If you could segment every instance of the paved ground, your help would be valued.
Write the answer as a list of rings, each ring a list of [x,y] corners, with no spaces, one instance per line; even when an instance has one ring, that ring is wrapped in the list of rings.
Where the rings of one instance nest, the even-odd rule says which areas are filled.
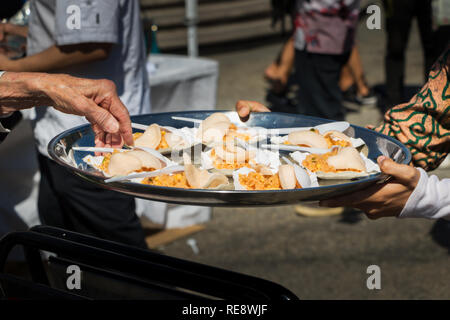
[[[207,229],[193,236],[201,252],[196,256],[183,238],[161,249],[167,254],[256,276],[280,283],[304,299],[450,299],[450,250],[434,238],[444,235],[435,222],[423,220],[406,220],[388,219],[372,221],[357,213],[350,213],[341,217],[313,218],[303,218],[296,215],[291,206],[252,209],[215,209],[213,220],[207,224]],[[264,44],[257,47],[236,52],[228,52],[209,56],[220,61],[221,71],[218,106],[231,109],[237,99],[252,99],[264,102],[265,85],[261,76],[262,70],[278,52],[280,44]],[[369,83],[375,85],[383,82],[384,31],[369,31],[363,26],[359,30],[358,39],[364,65]],[[410,37],[407,59],[406,77],[408,85],[420,85],[422,81],[422,58],[417,28]],[[348,116],[349,121],[356,124],[377,124],[381,116],[376,107],[364,107]],[[380,265],[382,274],[382,290],[372,292],[366,288],[366,268],[373,264]],[[450,176],[449,170],[439,170],[439,176]]]

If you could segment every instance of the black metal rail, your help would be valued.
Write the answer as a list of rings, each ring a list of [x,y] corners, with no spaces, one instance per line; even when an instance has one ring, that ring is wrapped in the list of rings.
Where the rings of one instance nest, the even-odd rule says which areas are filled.
[[[279,285],[269,281],[221,269],[179,259],[153,252],[60,229],[49,227],[40,226],[32,228],[29,232],[14,232],[7,235],[0,241],[0,274],[2,274],[9,253],[15,246],[20,245],[24,246],[33,281],[40,285],[49,286],[49,281],[39,251],[53,252],[58,258],[63,259],[84,265],[108,274],[117,274],[133,280],[134,285],[140,282],[144,285],[155,285],[170,291],[174,295],[179,294],[181,298],[186,298],[186,292],[190,293],[191,297],[203,298],[207,296],[215,299],[276,300],[285,300],[298,299],[293,293]]]

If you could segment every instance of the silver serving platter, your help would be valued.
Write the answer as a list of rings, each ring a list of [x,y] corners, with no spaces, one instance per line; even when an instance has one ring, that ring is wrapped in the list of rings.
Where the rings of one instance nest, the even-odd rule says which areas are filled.
[[[105,183],[103,174],[83,162],[82,158],[88,154],[87,152],[72,151],[72,147],[94,146],[94,135],[89,125],[84,125],[66,131],[55,137],[48,145],[49,154],[56,162],[82,178],[107,189],[146,199],[171,203],[210,206],[231,206],[236,207],[281,205],[297,203],[303,201],[314,201],[326,199],[353,192],[384,181],[388,178],[383,174],[378,173],[366,177],[349,180],[319,180],[320,187],[286,190],[264,191],[234,191],[172,188],[140,184],[126,181],[122,182]],[[375,161],[379,155],[386,155],[400,163],[406,164],[410,162],[411,155],[408,149],[398,141],[387,136],[362,127],[352,125],[346,133],[362,139],[366,142],[368,158]],[[253,113],[245,125],[271,128],[310,127],[329,122],[329,120],[293,114],[274,113]],[[193,123],[171,119],[172,116],[187,117],[203,120],[214,112],[222,112],[227,113],[231,111],[186,111],[182,112],[161,113],[142,115],[132,117],[132,122],[148,125],[156,122],[160,125],[178,128],[195,126]]]

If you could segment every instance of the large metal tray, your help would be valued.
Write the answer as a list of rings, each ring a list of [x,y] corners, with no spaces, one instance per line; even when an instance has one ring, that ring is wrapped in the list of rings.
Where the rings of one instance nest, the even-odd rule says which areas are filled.
[[[356,191],[365,188],[386,178],[383,174],[375,174],[367,177],[350,180],[320,181],[321,187],[287,190],[265,191],[233,191],[188,189],[161,187],[127,182],[105,183],[103,174],[86,165],[81,159],[87,154],[83,152],[71,152],[71,148],[75,146],[94,146],[94,135],[89,125],[84,125],[66,131],[58,135],[49,143],[48,150],[51,157],[58,163],[82,178],[97,184],[109,190],[113,190],[141,198],[165,202],[181,204],[212,206],[232,206],[236,207],[249,206],[261,206],[280,205],[297,203],[301,201],[313,201],[325,199]],[[357,138],[361,138],[365,141],[368,148],[368,157],[375,161],[379,155],[389,156],[399,163],[408,164],[412,158],[408,149],[398,141],[387,136],[361,127],[352,125],[349,129]],[[299,115],[273,112],[274,113],[253,113],[246,125],[255,126],[270,128],[307,127],[329,122],[329,120]],[[179,128],[194,125],[187,122],[173,120],[171,116],[189,117],[199,119],[204,119],[212,113],[217,111],[187,111],[185,112],[177,112],[141,115],[132,117],[132,122],[148,125],[152,123]]]

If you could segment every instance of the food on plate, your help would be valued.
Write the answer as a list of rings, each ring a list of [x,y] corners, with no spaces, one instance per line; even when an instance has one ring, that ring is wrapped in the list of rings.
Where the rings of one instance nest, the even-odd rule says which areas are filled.
[[[328,149],[328,143],[326,139],[319,133],[315,130],[302,130],[300,131],[295,131],[288,134],[288,138],[285,144],[290,144],[305,147],[324,149]]]
[[[223,169],[237,169],[243,167],[248,167],[250,159],[252,159],[254,155],[253,153],[231,143],[227,143],[214,147],[211,151],[210,156],[212,160],[213,167],[220,170]]]
[[[147,184],[168,187],[173,187],[191,189],[189,188],[198,189],[217,189],[226,188],[229,184],[228,178],[224,175],[216,173],[211,173],[206,170],[197,169],[193,164],[185,164],[184,172],[180,172],[171,174],[165,174],[154,177],[145,178],[142,183]]]
[[[113,176],[120,175],[126,175],[134,172],[149,171],[161,169],[163,165],[159,159],[147,152],[139,150],[131,150],[133,151],[122,152],[118,152],[114,153],[107,157],[107,167],[106,172]]]
[[[229,118],[225,114],[221,113],[214,113],[201,122],[198,132],[198,136],[204,144],[208,144],[221,142],[228,131],[229,131],[232,124]]]
[[[290,145],[295,145],[303,147],[315,148],[322,149],[329,149],[335,146],[347,147],[352,145],[349,137],[342,133],[338,131],[329,131],[322,135],[319,131],[315,129],[305,130],[296,131],[289,133],[287,139],[284,143]]]
[[[313,172],[321,171],[326,172],[353,171],[359,172],[366,171],[365,167],[364,162],[359,153],[355,148],[351,147],[347,147],[345,148],[335,148],[330,152],[323,154],[311,154],[307,156],[302,165],[308,169]]]
[[[178,129],[166,127],[162,127],[157,124],[152,124],[147,128],[145,132],[138,132],[133,134],[133,139],[134,137],[136,147],[144,147],[152,149],[157,150],[163,153],[168,153],[174,150],[180,149],[188,147],[193,144],[187,141],[191,140],[186,136],[187,133],[191,134],[188,128]]]
[[[249,190],[286,190],[319,186],[317,179],[350,179],[367,175],[371,172],[379,171],[379,167],[368,159],[352,146],[357,139],[349,137],[331,124],[328,128],[320,127],[294,131],[281,128],[288,136],[275,136],[275,143],[294,145],[322,150],[305,149],[291,153],[289,158],[286,154],[280,156],[280,152],[257,146],[266,133],[258,133],[259,127],[238,127],[230,121],[229,117],[222,113],[214,113],[202,121],[197,119],[183,118],[178,120],[200,123],[199,127],[184,127],[179,129],[152,124],[143,132],[134,134],[135,148],[129,149],[91,150],[96,148],[87,147],[87,152],[103,152],[102,157],[89,155],[83,158],[85,162],[102,171],[105,176],[113,176],[107,180],[116,181],[128,180],[133,182],[159,186],[192,189],[222,189]],[[191,152],[184,150],[182,160],[172,152],[170,159],[160,154],[179,147],[193,146],[202,144],[203,148],[192,148],[194,154],[191,159]],[[191,163],[192,159],[202,160],[200,168]]]
[[[299,188],[302,187],[298,184],[293,166],[288,164],[284,164],[279,167],[278,175],[282,189],[290,189]]]
[[[186,176],[184,172],[178,172],[180,173],[167,174],[159,175],[155,177],[152,177],[144,178],[142,182],[144,184],[167,187],[183,188],[187,189],[191,188],[187,181]]]
[[[142,169],[142,163],[139,158],[129,154],[125,153],[116,153],[111,155],[108,166],[107,171],[110,174],[114,176],[117,175],[126,175],[134,171]]]
[[[226,142],[233,141],[237,138],[247,142],[252,138],[251,134],[248,133],[243,130],[241,130],[233,124],[231,124],[226,134],[223,138],[224,141]]]
[[[197,133],[197,137],[206,145],[213,145],[218,144],[224,142],[233,141],[236,137],[244,141],[248,141],[252,138],[251,134],[247,132],[246,128],[239,128],[234,124],[230,120],[225,114],[221,113],[215,113],[210,116],[201,122],[200,126]]]
[[[206,170],[202,170],[197,168],[192,164],[186,164],[185,167],[185,172],[186,178],[190,186],[194,188],[200,189],[204,188],[209,189],[216,189],[229,184],[228,178],[225,175],[217,173],[211,173]]]
[[[368,174],[365,162],[361,155],[356,148],[350,147],[336,147],[330,152],[323,154],[308,154],[301,164],[310,171],[317,173],[319,178],[336,179],[348,179],[360,176],[364,176]]]
[[[331,130],[324,133],[324,137],[329,137],[336,140],[340,140],[349,141],[349,143],[351,139],[345,134],[339,131],[333,130]]]
[[[162,138],[166,140],[167,146],[169,148],[185,147],[185,141],[182,136],[171,132],[167,132],[163,131],[163,134]]]
[[[326,139],[328,144],[328,148],[335,146],[347,147],[352,146],[352,143],[350,137],[341,132],[332,130],[327,132],[323,135],[325,139]]]
[[[301,184],[297,180],[294,168],[291,164],[285,164],[279,166],[277,173],[273,174],[262,166],[251,168],[246,168],[240,172],[238,170],[234,176],[234,179],[239,179],[237,184],[235,180],[235,185],[238,185],[238,188],[242,188],[245,190],[272,190],[291,189],[302,188]]]
[[[135,140],[134,143],[136,147],[144,147],[153,149],[157,150],[161,149],[165,149],[169,147],[168,143],[167,143],[165,135],[168,133],[164,130],[157,124],[152,124],[146,129],[144,133],[135,133],[134,136]]]
[[[262,174],[263,175],[269,176],[274,174],[270,167],[267,166],[262,164],[256,164],[251,166],[251,168],[255,170],[257,172]]]
[[[281,188],[280,182],[279,178],[277,174],[271,175],[264,175],[259,172],[253,171],[246,174],[239,174],[239,183],[247,190],[280,190]]]

